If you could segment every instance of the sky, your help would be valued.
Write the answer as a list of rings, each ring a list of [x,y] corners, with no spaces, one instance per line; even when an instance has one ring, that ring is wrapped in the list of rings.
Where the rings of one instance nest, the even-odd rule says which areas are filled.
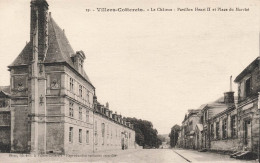
[[[57,24],[64,30],[75,52],[83,49],[86,55],[84,68],[96,89],[96,93],[99,101],[104,104],[109,101],[110,109],[127,117],[134,117],[151,121],[160,134],[168,134],[172,126],[176,124],[180,125],[188,109],[197,109],[201,105],[215,100],[223,96],[223,93],[229,91],[229,78],[231,74],[234,78],[259,55],[259,1],[255,0],[247,1],[209,1],[203,0],[199,1],[183,0],[141,0],[137,1],[127,0],[49,0],[49,10]],[[21,51],[29,39],[30,23],[30,0],[0,0],[0,85],[9,85],[9,72],[6,67],[11,64]],[[119,12],[105,13],[94,11],[86,13],[86,9],[96,10],[96,8],[119,8],[142,8],[146,9],[155,8],[175,9],[180,8],[203,8],[207,7],[216,8],[249,8],[248,12],[240,11],[234,12],[226,11],[204,12],[200,11],[146,12]],[[233,82],[233,89],[237,95],[237,85]]]

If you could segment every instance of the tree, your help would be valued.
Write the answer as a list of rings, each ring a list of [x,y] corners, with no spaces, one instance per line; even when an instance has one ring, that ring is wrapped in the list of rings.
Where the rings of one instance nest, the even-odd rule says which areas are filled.
[[[180,130],[180,126],[176,124],[177,125],[174,125],[171,129],[171,131],[169,135],[170,139],[170,145],[171,147],[175,147],[177,143]]]
[[[162,143],[160,139],[156,136],[158,136],[158,134],[157,130],[153,128],[153,124],[150,121],[133,118],[128,117],[128,118],[124,119],[134,125],[134,129],[136,133],[136,135],[135,140],[137,144],[144,147],[148,147],[150,148],[152,147],[159,148],[159,147]]]
[[[138,127],[135,131],[135,140],[137,144],[142,145],[144,144],[144,136],[139,128]]]

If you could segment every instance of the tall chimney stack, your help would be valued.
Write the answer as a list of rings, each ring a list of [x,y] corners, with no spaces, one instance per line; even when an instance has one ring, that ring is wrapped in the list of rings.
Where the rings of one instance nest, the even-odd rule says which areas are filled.
[[[48,45],[48,6],[49,6],[46,0],[31,0],[31,15],[30,34],[30,39],[32,43],[34,38],[33,36],[35,32],[37,32],[38,36],[38,45],[36,45],[38,50],[38,57],[39,61],[43,61],[45,57],[47,51]],[[38,30],[36,31],[36,24],[38,21]],[[38,13],[38,18],[37,16]]]
[[[234,92],[232,90],[232,76],[230,76],[230,88],[229,92],[225,92],[224,95],[224,103],[229,104],[235,103],[234,102]]]

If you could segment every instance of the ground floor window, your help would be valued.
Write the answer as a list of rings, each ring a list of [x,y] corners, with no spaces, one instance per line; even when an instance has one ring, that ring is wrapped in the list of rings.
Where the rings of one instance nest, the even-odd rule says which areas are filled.
[[[210,132],[211,138],[214,138],[214,126],[213,122],[210,126]]]
[[[72,144],[73,140],[73,127],[70,127],[69,130],[69,142],[71,142]]]
[[[82,129],[79,129],[79,143],[82,143]]]
[[[231,134],[232,138],[236,137],[237,134],[235,133],[237,132],[236,127],[236,116],[232,116],[231,119]]]
[[[89,144],[89,131],[87,129],[86,134],[86,143]]]
[[[227,119],[224,119],[222,122],[222,132],[223,138],[227,138]]]
[[[219,127],[219,122],[216,122],[216,138],[219,139],[220,138]]]

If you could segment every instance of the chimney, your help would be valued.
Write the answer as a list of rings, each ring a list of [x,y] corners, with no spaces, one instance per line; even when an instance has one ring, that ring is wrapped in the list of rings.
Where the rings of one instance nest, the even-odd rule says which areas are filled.
[[[36,37],[33,37],[34,33],[36,33],[37,31],[38,37],[38,45],[36,45],[38,49],[38,57],[39,61],[43,61],[45,57],[47,51],[48,45],[48,6],[49,6],[46,0],[31,0],[31,15],[30,34],[30,41],[33,42],[33,39]],[[38,23],[38,29],[36,32],[36,23]]]
[[[94,90],[93,103],[95,105],[97,105],[98,101],[97,103],[97,98],[95,88]]]
[[[106,107],[109,108],[109,104],[110,103],[106,102]]]
[[[232,90],[232,76],[230,76],[230,91],[229,92],[225,92],[224,95],[224,103],[226,104],[230,104],[234,103],[234,92]]]

